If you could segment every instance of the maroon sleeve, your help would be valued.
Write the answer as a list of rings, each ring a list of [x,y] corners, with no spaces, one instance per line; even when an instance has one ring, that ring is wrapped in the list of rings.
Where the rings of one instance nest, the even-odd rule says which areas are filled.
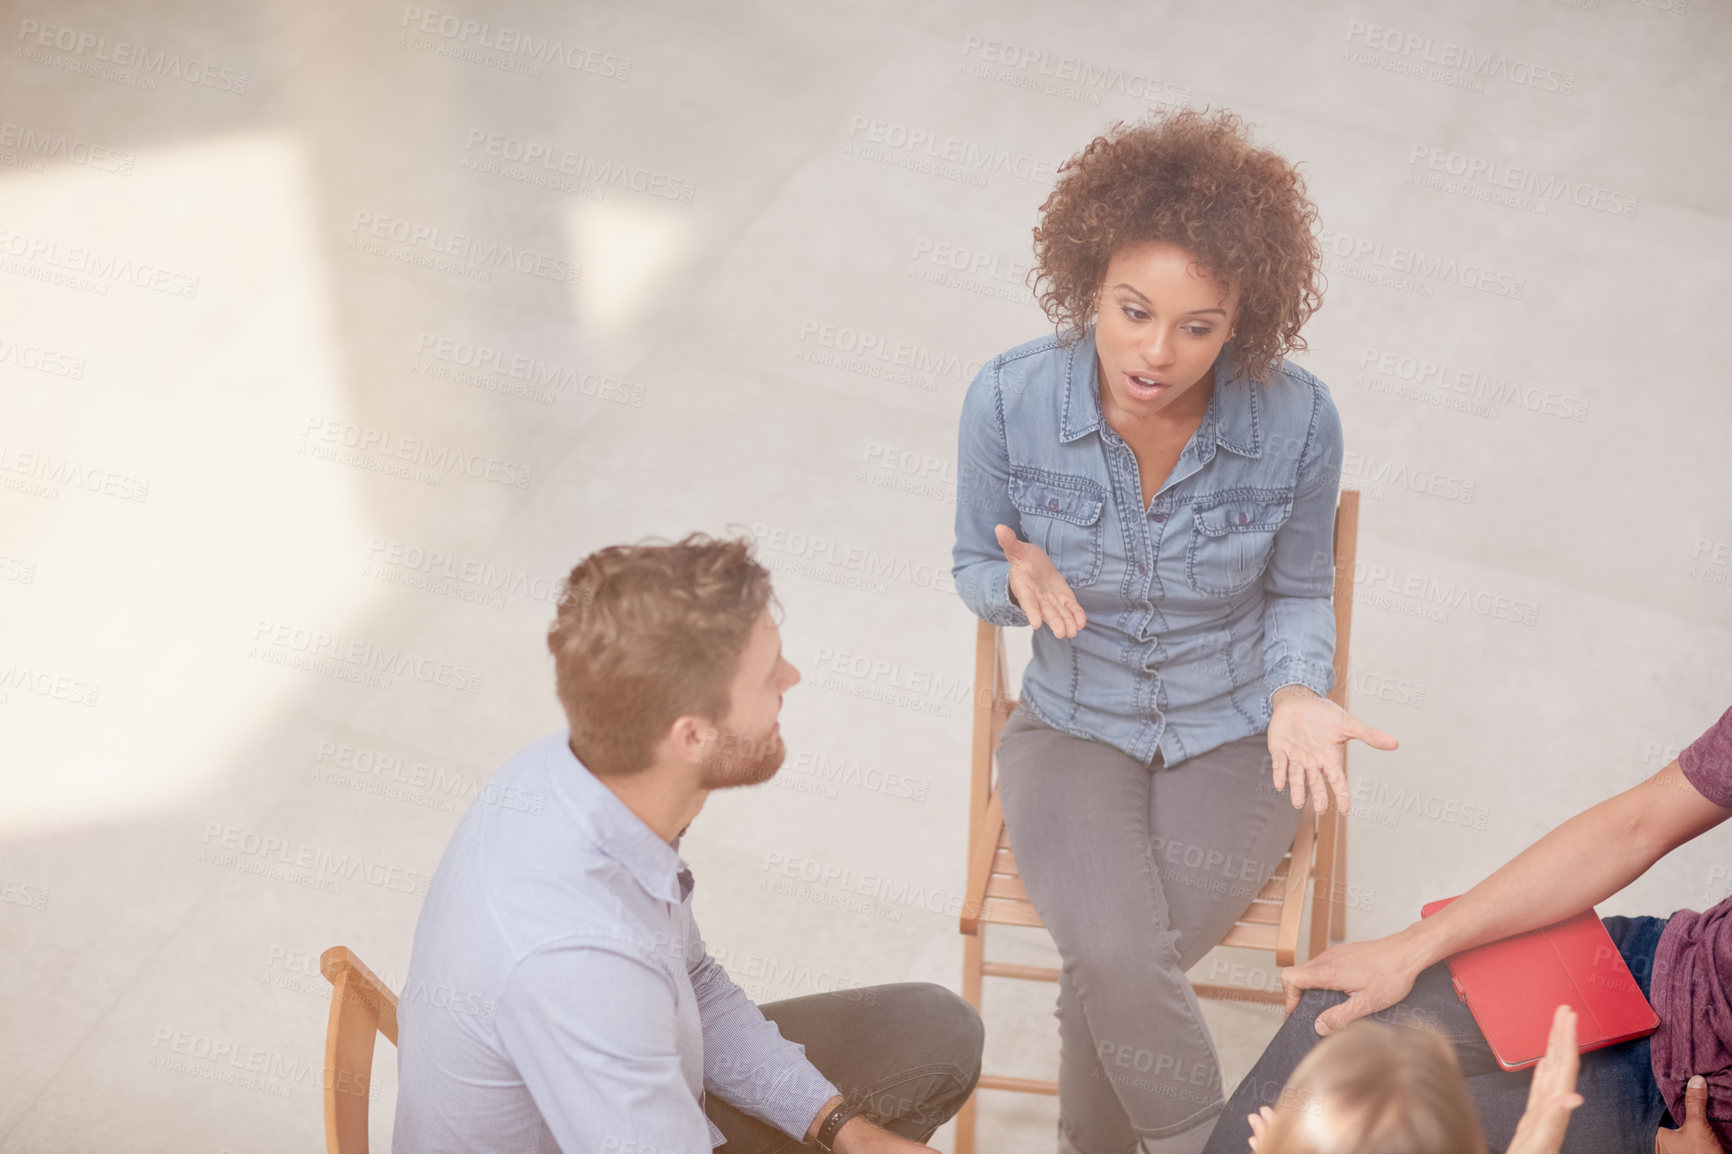
[[[1708,800],[1724,808],[1732,808],[1732,708],[1728,710],[1703,734],[1682,751],[1678,760],[1684,776]]]

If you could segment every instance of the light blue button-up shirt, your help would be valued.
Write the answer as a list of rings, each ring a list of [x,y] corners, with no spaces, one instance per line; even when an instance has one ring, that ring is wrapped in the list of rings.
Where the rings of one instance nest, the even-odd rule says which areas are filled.
[[[972,612],[995,625],[1027,625],[1027,616],[1008,597],[1008,563],[993,534],[1000,522],[1048,553],[1088,617],[1075,639],[1060,639],[1044,626],[1034,634],[1032,660],[1023,675],[1021,698],[1041,720],[1058,729],[1107,742],[1148,765],[1158,751],[1168,765],[1268,729],[1272,691],[1296,683],[1325,695],[1333,685],[1333,526],[1342,460],[1341,422],[1325,384],[1286,361],[1264,386],[1249,381],[1224,352],[1216,365],[1216,384],[1204,418],[1152,503],[1144,505],[1135,453],[1102,417],[1093,327],[1069,347],[1053,336],[1025,343],[987,362],[969,386],[961,413],[953,574],[957,591]]]
[[[499,770],[461,820],[434,875],[417,924],[408,974],[399,1004],[399,1091],[393,1147],[396,1154],[705,1154],[724,1140],[702,1109],[706,1090],[799,1138],[836,1090],[708,955],[691,913],[692,877],[680,857],[577,760],[562,732],[520,751]]]

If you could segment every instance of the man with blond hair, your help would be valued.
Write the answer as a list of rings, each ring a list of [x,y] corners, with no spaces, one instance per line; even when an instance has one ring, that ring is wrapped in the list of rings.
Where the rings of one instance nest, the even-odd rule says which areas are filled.
[[[978,1076],[982,1029],[973,1008],[940,986],[915,982],[837,991],[757,1007],[707,953],[691,913],[692,875],[678,853],[679,839],[713,790],[764,782],[777,772],[785,753],[777,720],[783,695],[800,677],[782,654],[769,573],[751,558],[749,542],[692,535],[676,543],[608,547],[586,557],[570,573],[547,639],[569,729],[533,744],[507,761],[460,823],[438,867],[417,925],[400,1021],[400,1088],[394,1142],[398,1154],[493,1151],[503,1154],[698,1154],[718,1146],[748,1154],[814,1147],[846,1154],[911,1154],[965,1102]]]

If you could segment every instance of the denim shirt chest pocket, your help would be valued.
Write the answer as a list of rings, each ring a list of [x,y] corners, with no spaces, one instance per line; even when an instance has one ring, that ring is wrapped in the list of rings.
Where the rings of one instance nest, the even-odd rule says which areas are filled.
[[[1276,534],[1292,513],[1294,488],[1229,488],[1200,498],[1192,504],[1194,522],[1186,557],[1186,572],[1189,585],[1200,594],[1216,597],[1232,596],[1249,588],[1263,576]]]
[[[1092,584],[1101,576],[1104,555],[1103,516],[1107,498],[1106,486],[1090,478],[1012,465],[1009,488],[1011,500],[1020,514],[1022,534],[1027,541],[1043,549],[1074,591]]]

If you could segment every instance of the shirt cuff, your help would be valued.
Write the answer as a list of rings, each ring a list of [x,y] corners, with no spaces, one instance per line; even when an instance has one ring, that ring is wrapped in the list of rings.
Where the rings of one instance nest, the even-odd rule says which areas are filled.
[[[1029,620],[1023,609],[1011,600],[1008,585],[1009,565],[1007,561],[993,576],[988,587],[989,607],[991,611],[985,618],[990,624],[1008,627],[1020,627],[1029,625]]]
[[[1272,697],[1277,690],[1288,685],[1300,685],[1310,689],[1322,697],[1327,697],[1333,683],[1334,673],[1332,665],[1325,665],[1299,657],[1285,657],[1266,673],[1266,693]]]
[[[764,1114],[767,1120],[799,1141],[803,1141],[821,1107],[832,1098],[842,1093],[807,1060],[803,1060],[796,1068],[790,1071],[787,1081],[774,1097],[773,1108]]]

